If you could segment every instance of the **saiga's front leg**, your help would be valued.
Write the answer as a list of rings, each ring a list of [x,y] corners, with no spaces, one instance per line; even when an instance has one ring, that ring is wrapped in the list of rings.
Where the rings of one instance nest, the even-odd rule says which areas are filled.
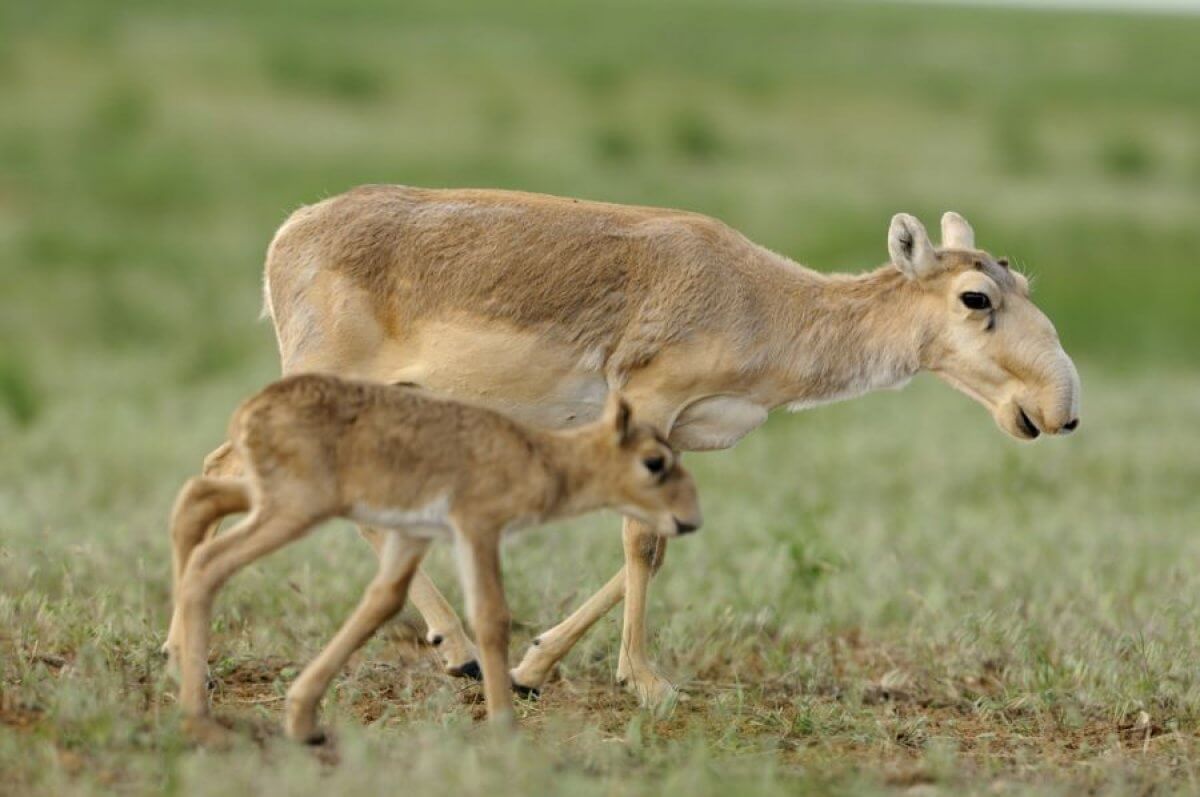
[[[512,672],[512,681],[517,693],[536,694],[557,664],[598,620],[618,604],[627,593],[636,597],[626,603],[617,674],[618,681],[629,686],[646,706],[661,705],[675,693],[674,687],[656,671],[647,654],[645,617],[649,580],[661,565],[665,556],[665,540],[651,533],[649,539],[644,533],[647,528],[627,519],[623,530],[626,564],[603,587],[562,622],[536,638],[517,667]]]
[[[648,526],[626,517],[623,530],[626,584],[622,639],[617,672],[618,682],[629,686],[644,705],[655,706],[664,705],[675,693],[675,689],[657,670],[650,661],[646,648],[646,620],[648,588],[651,578],[661,566],[665,557],[666,541]]]

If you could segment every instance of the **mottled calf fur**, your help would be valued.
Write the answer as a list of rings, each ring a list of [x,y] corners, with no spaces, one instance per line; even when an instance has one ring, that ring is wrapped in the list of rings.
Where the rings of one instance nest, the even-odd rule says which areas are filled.
[[[166,649],[181,671],[181,706],[193,731],[201,735],[221,733],[209,717],[206,670],[212,603],[221,585],[243,566],[302,537],[324,520],[339,516],[375,527],[381,566],[358,607],[323,652],[304,670],[287,693],[286,732],[293,739],[315,743],[325,738],[316,723],[317,703],[349,656],[403,606],[413,576],[432,538],[453,538],[459,549],[460,572],[478,642],[488,714],[492,719],[511,720],[512,708],[507,653],[510,616],[501,583],[499,545],[504,534],[514,529],[605,508],[615,509],[648,525],[658,535],[671,536],[697,529],[701,518],[694,484],[672,449],[652,427],[633,422],[628,404],[614,396],[601,420],[569,431],[538,430],[484,408],[437,398],[418,389],[351,381],[311,374],[284,378],[244,402],[232,417],[228,436],[245,472],[240,478],[198,477],[187,482],[177,499],[171,523],[176,604]],[[228,533],[205,540],[206,529],[225,515],[245,511],[250,514]]]

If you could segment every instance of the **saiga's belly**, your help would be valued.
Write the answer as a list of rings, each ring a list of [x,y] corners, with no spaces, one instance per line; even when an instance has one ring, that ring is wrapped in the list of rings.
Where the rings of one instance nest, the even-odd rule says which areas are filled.
[[[479,322],[432,321],[420,324],[406,340],[386,343],[369,369],[371,378],[387,382],[412,382],[439,393],[488,406],[523,421],[550,428],[567,428],[599,418],[609,391],[604,369],[604,355],[600,350],[580,350],[548,340],[546,336]],[[663,369],[654,368],[632,375],[624,389],[634,404],[635,415],[664,429],[669,428],[671,443],[682,450],[713,450],[727,448],[766,420],[766,408],[741,395],[721,391],[722,382],[705,382],[718,372],[698,366],[699,379],[681,380],[676,373],[666,379]]]

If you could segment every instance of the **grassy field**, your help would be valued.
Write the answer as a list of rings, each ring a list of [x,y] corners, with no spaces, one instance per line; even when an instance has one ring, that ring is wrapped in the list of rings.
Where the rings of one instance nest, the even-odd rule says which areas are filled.
[[[484,3],[282,0],[180,4],[15,1],[0,8],[0,602],[0,794],[346,794],[397,789],[463,794],[853,793],[1160,792],[1200,790],[1200,360],[1200,95],[1200,19],[869,5],[700,2]],[[500,186],[693,209],[717,215],[763,243],[821,269],[859,270],[883,261],[890,214],[963,211],[985,245],[1035,276],[1035,293],[1079,363],[1084,385],[1083,427],[1073,438],[1020,445],[1005,438],[981,409],[929,378],[904,391],[775,419],[731,452],[693,457],[708,520],[700,536],[675,544],[651,592],[655,658],[690,697],[667,716],[651,715],[612,683],[620,618],[608,617],[567,660],[541,701],[522,705],[525,733],[497,741],[482,728],[478,689],[442,677],[410,613],[373,641],[331,691],[324,712],[337,733],[336,758],[288,746],[276,731],[284,688],[350,609],[373,569],[370,553],[348,526],[337,525],[236,578],[219,602],[213,664],[218,714],[236,721],[245,743],[226,753],[188,747],[158,655],[170,601],[165,515],[178,485],[219,441],[234,403],[278,373],[270,328],[257,320],[262,250],[289,209],[362,182]],[[611,516],[526,534],[506,551],[516,625],[514,651],[598,586],[619,564],[618,524]],[[431,561],[437,580],[457,596],[447,553]]]

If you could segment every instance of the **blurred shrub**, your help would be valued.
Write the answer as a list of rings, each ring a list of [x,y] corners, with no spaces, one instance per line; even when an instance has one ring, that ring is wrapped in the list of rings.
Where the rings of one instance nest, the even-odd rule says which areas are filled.
[[[1029,110],[1007,107],[999,111],[992,126],[994,147],[998,169],[1015,176],[1026,176],[1042,170],[1045,160],[1036,135],[1035,122]]]
[[[130,291],[105,280],[97,282],[91,309],[93,318],[92,325],[102,343],[113,348],[143,345],[163,339],[170,331],[167,319],[160,317],[153,303],[153,296],[145,299],[131,295]]]
[[[961,75],[953,74],[930,75],[927,80],[918,87],[920,91],[934,107],[943,112],[963,112],[969,109],[972,96],[972,89],[969,82],[963,80]]]
[[[670,143],[676,152],[692,160],[706,160],[718,154],[725,148],[720,135],[715,125],[707,116],[695,109],[680,111],[671,121],[669,129]]]
[[[120,245],[116,241],[70,226],[37,224],[24,231],[19,240],[19,248],[24,258],[30,265],[47,268],[62,267],[106,271],[120,260]]]
[[[603,127],[592,134],[592,148],[598,159],[606,162],[623,163],[633,161],[638,154],[638,144],[632,133],[625,129],[616,127]]]
[[[12,356],[0,354],[0,409],[20,425],[25,426],[33,422],[40,410],[40,399],[32,378],[25,365]]]
[[[491,96],[484,102],[482,112],[482,122],[488,138],[494,143],[507,140],[516,130],[520,121],[520,106],[516,100],[506,94],[497,96]]]
[[[160,215],[200,207],[211,194],[204,170],[187,147],[157,143],[151,146],[127,148],[120,152],[111,152],[106,155],[89,151],[80,153],[80,176],[86,179],[92,198],[115,209],[140,215]]]
[[[585,95],[599,99],[609,98],[617,94],[625,84],[626,76],[624,68],[615,64],[598,62],[593,62],[582,65],[575,69],[574,74],[575,83]]]
[[[734,84],[739,94],[744,98],[761,104],[774,99],[778,96],[782,88],[783,82],[781,78],[766,68],[747,68],[740,71],[734,78]]]
[[[235,371],[247,361],[252,351],[243,338],[228,334],[222,334],[219,329],[209,329],[208,333],[197,336],[191,351],[177,360],[175,372],[179,381],[185,384],[196,384],[227,375]]]
[[[1102,169],[1108,174],[1118,178],[1135,178],[1145,176],[1153,170],[1154,160],[1152,150],[1142,141],[1133,135],[1126,134],[1112,137],[1105,141],[1100,151],[1099,159]]]
[[[94,144],[110,147],[128,144],[131,139],[145,132],[150,126],[155,111],[153,97],[145,87],[129,79],[121,79],[111,84],[96,100],[92,107],[89,117],[82,130],[84,138]]]
[[[265,61],[266,74],[279,87],[351,102],[369,102],[377,99],[386,91],[385,79],[379,70],[353,60],[343,51],[334,56],[316,48],[304,48],[294,45],[276,47],[268,51]]]
[[[208,194],[207,182],[193,146],[175,142],[157,133],[156,124],[161,112],[152,92],[138,81],[123,77],[114,80],[92,105],[84,122],[76,132],[76,141],[71,155],[74,175],[89,198],[111,209],[146,215],[195,208]]]

